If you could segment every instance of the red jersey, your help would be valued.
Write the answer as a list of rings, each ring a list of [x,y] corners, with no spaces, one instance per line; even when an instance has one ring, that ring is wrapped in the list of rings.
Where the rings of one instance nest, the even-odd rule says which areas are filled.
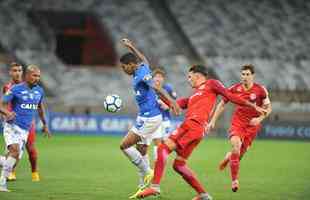
[[[214,108],[216,101],[217,95],[221,95],[233,102],[241,106],[247,106],[247,101],[238,96],[233,94],[226,88],[224,86],[219,80],[210,79],[205,82],[195,89],[194,93],[188,98],[182,98],[177,100],[177,102],[182,109],[187,109],[185,116],[185,120],[192,120],[196,121],[202,125],[207,123],[212,112]]]
[[[237,83],[237,84],[232,85],[229,89],[230,92],[239,96],[255,104],[260,107],[263,105],[269,104],[270,102],[268,95],[268,93],[265,87],[259,84],[255,83],[254,84],[249,90],[246,90],[241,83]],[[232,124],[237,123],[244,123],[248,124],[252,118],[254,118],[260,116],[260,112],[259,114],[254,108],[250,107],[236,106],[232,117]],[[226,98],[223,98],[224,102],[228,102]]]

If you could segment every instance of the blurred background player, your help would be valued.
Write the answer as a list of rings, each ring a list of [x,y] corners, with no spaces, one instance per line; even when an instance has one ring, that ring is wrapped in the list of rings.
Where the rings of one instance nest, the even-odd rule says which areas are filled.
[[[3,167],[1,172],[0,181],[0,191],[5,192],[9,191],[6,184],[7,178],[12,171],[15,164],[21,157],[24,146],[27,142],[29,131],[32,125],[34,118],[35,113],[38,112],[40,118],[43,125],[43,132],[49,134],[49,132],[45,118],[45,110],[43,102],[44,94],[43,88],[38,85],[40,78],[41,73],[39,67],[34,65],[29,65],[26,70],[25,81],[19,84],[16,84],[3,95],[2,103],[5,107],[11,104],[11,109],[16,115],[14,119],[4,123],[3,134],[5,142],[8,152],[6,159],[3,163]]]
[[[164,171],[168,156],[172,151],[176,151],[177,156],[173,164],[174,170],[181,175],[186,182],[197,192],[197,196],[192,200],[211,200],[212,198],[206,191],[193,172],[186,163],[192,152],[202,140],[204,136],[204,127],[208,120],[210,114],[215,106],[217,95],[222,95],[234,103],[244,106],[250,106],[262,112],[264,109],[259,108],[254,104],[244,100],[228,91],[219,81],[212,79],[207,80],[207,70],[204,66],[198,65],[194,65],[189,69],[188,76],[188,82],[190,83],[191,87],[195,89],[194,93],[188,98],[183,98],[176,100],[182,109],[187,109],[183,123],[174,131],[171,134],[158,148],[158,156],[155,165],[154,172],[154,176],[151,187],[144,190],[137,195],[140,198],[144,198],[150,196],[155,196],[160,194],[160,184]]]
[[[168,137],[171,130],[171,115],[169,106],[164,103],[161,99],[158,99],[160,106],[160,107],[162,114],[163,120],[160,128],[154,133],[153,139],[154,145],[155,143],[153,150],[153,160],[155,161],[157,158],[157,149],[158,145],[160,145],[163,140]],[[154,84],[158,86],[158,87],[162,87],[170,96],[171,98],[176,99],[177,95],[173,88],[171,84],[167,83],[166,82],[166,72],[162,67],[158,67],[153,70],[153,76]]]
[[[162,117],[158,102],[156,92],[163,98],[167,99],[171,103],[172,107],[177,115],[179,112],[179,108],[175,101],[170,98],[168,94],[165,93],[163,89],[156,86],[153,81],[151,72],[148,61],[142,53],[138,51],[130,40],[122,38],[121,43],[132,52],[124,55],[120,58],[121,66],[124,72],[130,76],[132,76],[132,82],[136,101],[139,109],[136,123],[128,132],[121,142],[120,148],[123,152],[140,171],[144,178],[145,187],[150,182],[153,176],[153,172],[150,167],[147,155],[147,149],[151,142],[153,137],[153,133],[159,128],[162,121]],[[140,143],[140,147],[139,150],[133,145]],[[135,194],[129,198],[135,198]]]
[[[221,170],[225,169],[228,163],[230,164],[230,168],[232,183],[232,191],[235,192],[239,189],[239,181],[238,181],[240,161],[242,157],[251,145],[257,134],[261,128],[261,122],[272,112],[271,103],[266,88],[260,84],[254,82],[255,74],[254,65],[245,65],[241,67],[240,79],[241,77],[241,82],[233,85],[229,88],[231,92],[261,107],[265,108],[267,112],[263,114],[259,113],[254,108],[246,107],[236,106],[233,114],[229,131],[229,136],[232,147],[231,151],[227,153],[224,159],[220,164],[219,169]],[[215,127],[215,124],[218,118],[224,110],[226,102],[228,102],[226,98],[224,98],[217,106],[213,116],[210,121],[208,126],[210,130]]]
[[[29,133],[26,145],[26,149],[28,154],[29,161],[31,166],[32,176],[32,181],[39,181],[40,177],[37,168],[37,150],[35,146],[35,139],[36,135],[35,130],[35,121],[33,121]],[[10,66],[9,75],[11,79],[10,81],[3,86],[3,94],[4,94],[13,86],[22,82],[23,80],[23,69],[21,65],[17,63],[12,63]],[[17,163],[16,163],[13,170],[10,174],[8,178],[9,181],[15,181],[16,179],[16,169]],[[10,110],[12,110],[11,106],[9,103],[8,108]]]

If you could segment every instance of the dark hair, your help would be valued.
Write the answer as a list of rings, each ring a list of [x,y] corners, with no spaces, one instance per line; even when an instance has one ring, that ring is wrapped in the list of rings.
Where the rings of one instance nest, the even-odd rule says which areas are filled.
[[[166,72],[164,68],[162,67],[157,67],[155,68],[154,68],[153,72],[153,76],[157,74],[160,74],[164,77],[166,77]]]
[[[135,63],[133,64],[138,64],[139,60],[136,55],[135,55],[132,53],[128,53],[124,54],[120,59],[120,62],[124,64]]]
[[[245,70],[249,70],[251,73],[252,74],[256,73],[255,72],[254,65],[250,64],[245,64],[247,65],[243,65],[241,68],[241,71]]]
[[[10,68],[17,67],[21,67],[23,66],[15,62],[11,62],[13,63],[10,63]]]
[[[208,71],[206,67],[202,65],[194,65],[190,67],[189,72],[198,73],[199,73],[206,77],[208,75]]]

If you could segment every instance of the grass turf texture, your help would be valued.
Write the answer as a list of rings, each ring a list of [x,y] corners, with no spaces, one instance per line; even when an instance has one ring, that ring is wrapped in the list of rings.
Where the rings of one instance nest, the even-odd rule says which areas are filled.
[[[113,200],[128,199],[129,194],[134,193],[137,185],[137,171],[124,155],[119,150],[120,137],[76,136],[68,136],[56,135],[50,140],[38,136],[37,143],[39,150],[39,164],[42,182],[35,183],[31,182],[31,175],[26,155],[17,168],[17,181],[8,183],[9,189],[14,191],[10,193],[0,193],[0,200]],[[253,148],[246,154],[241,163],[240,183],[241,189],[236,193],[232,193],[230,187],[230,176],[227,169],[223,173],[217,170],[218,163],[230,147],[226,140],[211,138],[203,141],[189,160],[189,164],[215,200],[284,200],[295,200],[310,199],[310,142],[292,141],[260,140],[255,141]],[[195,194],[179,175],[172,170],[172,162],[171,158],[168,162],[167,172],[162,182],[162,192],[161,199],[170,200],[190,200]],[[3,148],[3,140],[0,146]]]

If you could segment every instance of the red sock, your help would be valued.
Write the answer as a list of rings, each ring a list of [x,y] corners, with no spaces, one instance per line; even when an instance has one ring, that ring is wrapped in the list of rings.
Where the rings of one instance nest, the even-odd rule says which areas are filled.
[[[183,178],[198,194],[206,192],[203,187],[201,183],[199,182],[194,173],[191,169],[187,166],[185,161],[177,160],[175,160],[173,166],[174,170],[180,174]]]
[[[32,172],[36,172],[37,170],[37,151],[34,145],[28,145],[27,148],[28,155],[30,164],[31,164],[31,168]]]
[[[152,183],[155,184],[160,184],[161,179],[163,175],[166,163],[168,156],[171,152],[171,151],[166,144],[160,144],[157,150],[157,159],[155,163],[154,173],[154,177]]]
[[[232,181],[236,180],[238,179],[239,171],[240,161],[239,154],[237,153],[232,153],[230,157],[230,161],[231,175]]]

